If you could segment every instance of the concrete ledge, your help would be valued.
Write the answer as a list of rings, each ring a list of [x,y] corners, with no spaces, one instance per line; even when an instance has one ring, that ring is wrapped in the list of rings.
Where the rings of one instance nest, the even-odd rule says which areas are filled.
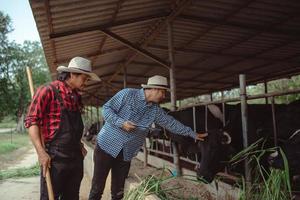
[[[239,195],[240,190],[237,188],[225,183],[221,181],[216,182],[214,181],[210,184],[205,184],[203,183],[204,188],[210,193],[217,199],[224,199],[237,200]],[[173,163],[167,161],[151,155],[148,155],[148,164],[154,167],[159,168],[166,167],[173,171],[174,170],[176,169]],[[182,174],[191,176],[191,178],[196,180],[196,172],[182,168]],[[137,156],[137,160],[138,159],[144,162],[144,154],[140,152]]]

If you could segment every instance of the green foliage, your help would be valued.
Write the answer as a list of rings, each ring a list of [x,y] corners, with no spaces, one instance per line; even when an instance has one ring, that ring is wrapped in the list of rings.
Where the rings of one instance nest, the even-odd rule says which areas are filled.
[[[24,113],[27,106],[30,100],[30,95],[26,72],[26,66],[32,67],[32,75],[35,86],[37,86],[50,81],[50,74],[47,67],[42,47],[39,42],[26,41],[21,45],[14,42],[8,42],[7,35],[11,30],[11,25],[10,18],[0,11],[0,84],[0,122],[5,116],[9,115],[14,116],[15,120]]]
[[[252,170],[253,175],[251,185],[247,184],[244,178],[241,178],[241,183],[237,185],[239,185],[241,189],[239,200],[247,199],[254,200],[258,199],[275,200],[287,200],[291,199],[291,188],[289,174],[288,162],[284,153],[280,148],[280,153],[284,160],[284,170],[271,169],[270,171],[265,169],[260,163],[261,157],[267,152],[271,153],[275,151],[275,148],[263,149],[263,143],[261,149],[258,149],[259,144],[265,142],[261,139],[251,145],[247,148],[240,152],[231,159],[230,162],[233,165],[245,160],[248,159],[248,164],[254,166]]]
[[[153,175],[147,177],[141,180],[140,178],[140,182],[141,181],[138,186],[133,189],[129,190],[124,196],[124,200],[142,200],[146,197],[154,194],[158,197],[163,200],[167,200],[167,193],[174,190],[178,189],[177,187],[175,188],[162,188],[162,184],[167,181],[174,178],[173,176],[164,176],[166,169],[159,169],[157,170],[161,170],[161,174],[157,177]]]
[[[2,180],[10,178],[16,178],[27,177],[38,176],[40,173],[40,168],[38,164],[38,163],[30,167],[22,168],[12,169],[8,170],[4,170],[0,171],[0,180]]]

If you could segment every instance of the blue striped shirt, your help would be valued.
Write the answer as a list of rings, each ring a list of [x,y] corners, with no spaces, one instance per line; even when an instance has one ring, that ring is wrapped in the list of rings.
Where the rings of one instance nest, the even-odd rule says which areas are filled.
[[[123,148],[123,156],[125,161],[130,161],[138,152],[143,144],[144,140],[147,135],[148,130],[143,128],[138,127],[132,131],[128,132],[122,129],[122,126],[125,121],[130,121],[138,125],[150,127],[153,122],[165,128],[171,132],[176,134],[193,137],[195,140],[196,134],[190,127],[185,126],[176,120],[171,116],[166,114],[166,112],[157,104],[146,101],[144,91],[143,89],[132,89],[128,88],[120,91],[107,102],[104,104],[102,113],[105,121],[105,124],[97,136],[97,143],[99,147],[112,156],[117,158],[117,156]]]

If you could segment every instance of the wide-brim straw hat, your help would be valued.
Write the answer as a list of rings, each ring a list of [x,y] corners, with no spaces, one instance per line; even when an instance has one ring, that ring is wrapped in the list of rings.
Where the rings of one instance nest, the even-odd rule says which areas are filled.
[[[80,57],[74,57],[74,59],[73,57],[69,63],[68,67],[63,66],[59,66],[57,69],[58,72],[67,72],[84,74],[88,75],[91,80],[100,81],[102,80],[94,73],[92,73],[91,61],[87,59]]]
[[[157,75],[150,77],[148,80],[147,84],[141,84],[142,88],[147,89],[152,89],[150,88],[159,89],[166,89],[168,91],[170,90],[168,86],[168,82],[166,77],[158,75]]]

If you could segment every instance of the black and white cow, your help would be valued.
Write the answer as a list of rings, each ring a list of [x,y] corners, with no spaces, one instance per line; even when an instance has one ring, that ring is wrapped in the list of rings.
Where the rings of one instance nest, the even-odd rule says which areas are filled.
[[[223,126],[222,117],[222,113],[220,110],[221,104],[217,105],[212,105],[206,110],[205,106],[197,106],[193,109],[192,107],[176,111],[165,111],[171,116],[185,125],[193,129],[196,128],[196,132],[206,132],[206,129],[210,130],[213,129],[221,129]],[[152,133],[149,133],[149,137],[157,139],[161,139],[170,140],[176,144],[178,148],[180,155],[185,156],[194,156],[195,153],[200,153],[200,149],[200,148],[193,138],[187,137],[171,133],[171,132],[165,129],[161,129],[164,131]],[[207,111],[207,128],[205,122],[205,117]],[[193,121],[193,113],[197,117]],[[198,159],[200,158],[200,154],[199,155]],[[195,121],[195,126],[194,124]]]
[[[206,141],[201,143],[201,162],[199,170],[197,172],[197,176],[205,178],[208,182],[212,181],[217,172],[224,167],[224,161],[230,159],[230,155],[239,152],[243,149],[241,114],[240,105],[236,105],[236,111],[231,113],[228,117],[227,123],[222,131],[208,131],[209,135]],[[298,122],[300,118],[300,108],[299,100],[288,105],[276,105],[276,117],[278,133],[277,134],[279,144],[283,149],[289,162],[290,174],[293,176],[299,175],[300,163],[299,159],[294,159],[299,157],[299,152],[300,142],[296,139],[288,140],[293,134],[297,133],[300,128],[300,123]],[[272,114],[270,105],[254,105],[248,104],[248,143],[250,144],[263,137],[267,142],[265,143],[266,147],[274,146],[273,141],[273,135]],[[231,136],[232,140],[230,145],[226,145],[222,144],[221,139],[223,136],[222,132],[226,132]],[[273,166],[282,167],[282,160],[279,156],[276,162],[274,162]],[[262,158],[262,165],[268,165],[267,155],[266,154],[263,160]],[[285,144],[280,141],[290,141],[284,145]]]
[[[219,110],[222,106],[217,105],[211,109],[214,114],[208,111],[208,124],[207,128],[208,136],[204,142],[196,143],[193,139],[166,132],[168,137],[179,144],[180,152],[185,155],[191,153],[198,153],[201,163],[197,171],[197,175],[211,182],[217,173],[223,170],[226,163],[233,155],[239,152],[243,149],[243,140],[241,116],[241,108],[240,104],[234,105],[230,105],[226,104],[225,108],[226,124],[223,129],[221,118],[222,112]],[[293,133],[300,129],[300,123],[297,122],[300,118],[300,100],[287,105],[275,105],[279,145],[282,146],[287,155],[290,166],[290,171],[292,175],[299,174],[300,165],[299,160],[294,158],[299,156],[299,151],[300,143],[296,140],[290,141],[287,145],[283,145],[282,141],[286,141]],[[269,147],[274,146],[272,114],[271,105],[257,104],[248,104],[248,143],[251,144],[262,138],[266,139],[265,147]],[[169,114],[187,126],[193,127],[193,108],[189,108],[181,111],[170,112]],[[196,132],[205,132],[205,106],[200,106],[196,108]],[[231,169],[236,172],[243,173],[243,165]],[[262,160],[262,164],[265,166],[269,165],[266,154]],[[224,137],[224,133],[228,133],[231,137],[231,141],[228,141],[228,137]],[[279,165],[280,157],[273,163]]]
[[[95,139],[97,134],[98,134],[104,123],[105,122],[99,121],[94,123],[87,129],[87,130],[85,134],[84,135],[84,136],[87,141],[92,141],[90,142],[95,143]]]

